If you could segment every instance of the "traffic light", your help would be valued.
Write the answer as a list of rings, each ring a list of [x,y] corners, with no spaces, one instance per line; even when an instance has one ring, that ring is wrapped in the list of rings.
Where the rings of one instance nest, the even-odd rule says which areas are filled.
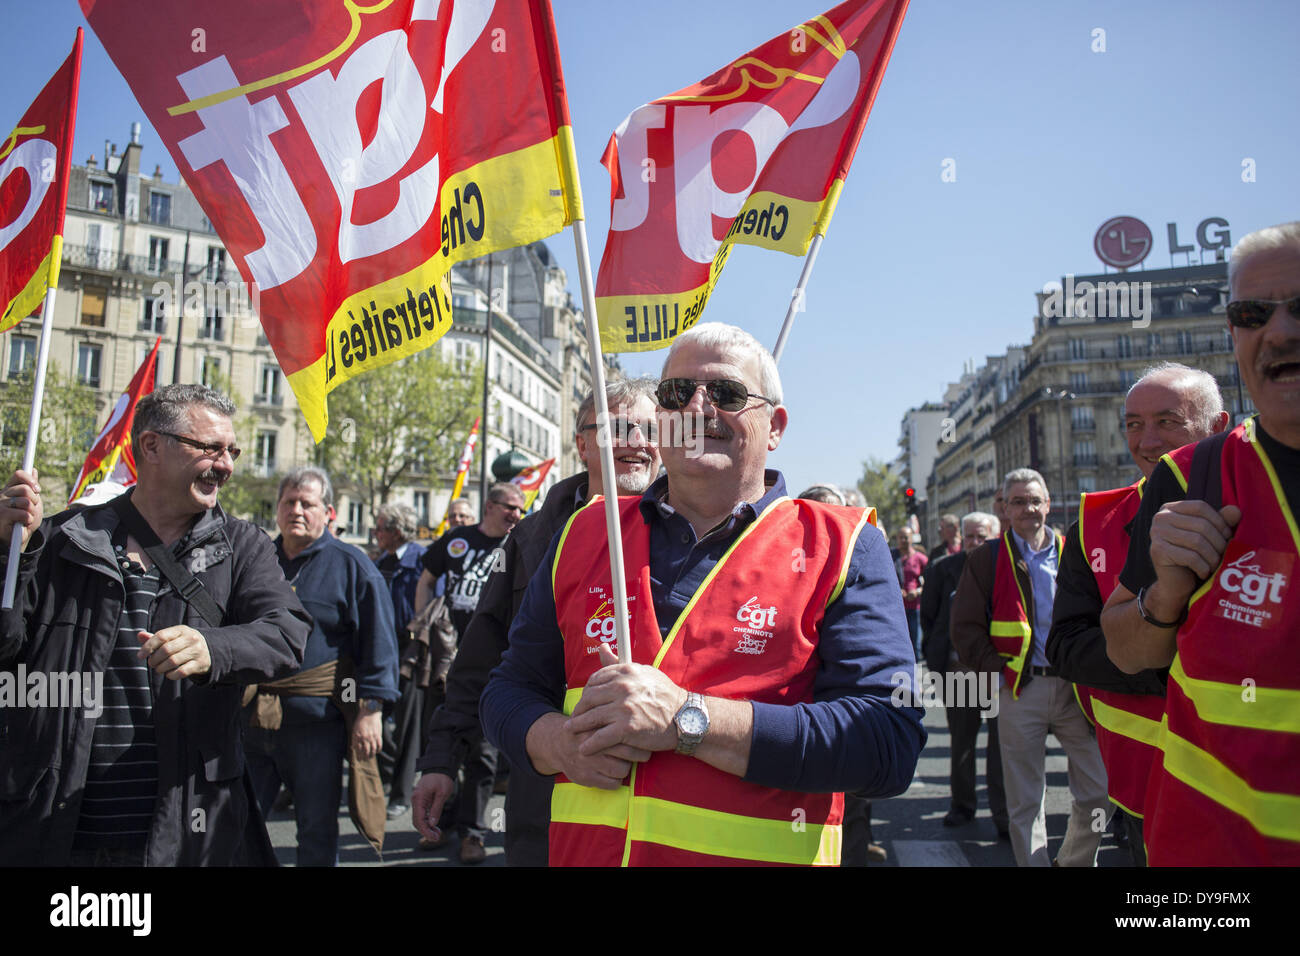
[[[903,491],[907,513],[910,515],[916,514],[917,503],[915,495],[915,489],[911,486],[906,486]]]

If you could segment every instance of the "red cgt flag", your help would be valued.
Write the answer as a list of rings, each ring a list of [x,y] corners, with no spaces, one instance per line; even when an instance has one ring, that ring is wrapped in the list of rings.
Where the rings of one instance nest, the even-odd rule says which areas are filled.
[[[638,108],[616,129],[602,158],[612,177],[611,224],[596,286],[602,348],[610,352],[660,349],[698,321],[734,242],[752,244],[797,255],[806,253],[814,234],[825,234],[907,8],[907,0],[849,0],[756,48],[699,83]]]
[[[105,425],[97,437],[74,484],[69,499],[69,503],[80,497],[88,484],[110,480],[126,486],[134,485],[136,478],[136,471],[131,446],[131,433],[136,405],[141,397],[153,392],[158,349],[161,337],[157,337],[152,348],[115,404]]]
[[[0,333],[13,327],[35,310],[49,289],[57,286],[75,121],[83,32],[78,29],[72,52],[0,146],[0,307]]]
[[[378,0],[368,5],[297,0],[206,0],[161,4],[153,0],[80,0],[86,17],[131,87],[259,301],[262,324],[317,442],[327,431],[327,394],[346,380],[429,346],[452,326],[447,274],[453,263],[543,238],[582,216],[572,161],[572,136],[548,0]]]
[[[555,462],[554,457],[538,464],[526,467],[510,480],[515,485],[523,492],[525,499],[524,513],[528,512],[538,495],[545,479]]]

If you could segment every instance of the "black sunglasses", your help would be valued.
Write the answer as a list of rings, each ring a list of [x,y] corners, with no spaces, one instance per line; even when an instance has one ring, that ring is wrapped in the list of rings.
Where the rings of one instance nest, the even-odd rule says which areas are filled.
[[[1284,304],[1291,316],[1300,320],[1300,295],[1287,300],[1272,300],[1264,299],[1231,301],[1226,307],[1227,318],[1231,325],[1241,328],[1256,329],[1263,327],[1269,320],[1276,306]]]
[[[750,392],[743,383],[732,380],[716,380],[700,381],[683,378],[672,378],[661,381],[656,390],[659,405],[666,410],[677,410],[685,407],[693,398],[700,386],[704,386],[709,403],[723,411],[739,411],[746,406],[750,398],[756,398],[775,406],[777,402],[770,398]]]
[[[232,462],[238,459],[242,450],[236,446],[213,443],[204,443],[191,438],[170,432],[161,431],[157,433],[171,438],[180,443],[201,451],[205,457],[219,459],[223,454],[229,452]]]

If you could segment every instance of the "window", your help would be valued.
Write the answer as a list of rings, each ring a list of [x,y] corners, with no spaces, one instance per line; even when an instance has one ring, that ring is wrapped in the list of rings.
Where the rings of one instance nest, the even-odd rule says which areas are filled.
[[[350,501],[347,509],[348,519],[346,528],[341,530],[345,530],[350,535],[365,535],[364,506],[361,502],[356,502]]]
[[[1073,450],[1074,464],[1077,466],[1087,466],[1096,464],[1096,452],[1094,440],[1078,440],[1074,442]]]
[[[107,290],[88,287],[83,290],[80,324],[84,326],[97,327],[105,327],[105,303],[107,295]]]
[[[429,511],[430,507],[430,492],[426,491],[415,491],[413,494],[413,507],[416,513],[418,525],[430,528],[431,524]]]
[[[1147,334],[1147,355],[1159,355],[1161,351],[1161,335],[1157,332],[1153,332]]]
[[[153,236],[149,240],[148,272],[156,274],[160,274],[168,270],[169,266],[168,258],[169,240],[165,238]]]
[[[1130,335],[1118,335],[1116,338],[1117,356],[1121,358],[1128,358],[1132,356],[1132,344]]]
[[[206,279],[210,282],[222,281],[224,277],[226,252],[224,248],[218,247],[208,247]]]
[[[1088,389],[1088,376],[1087,372],[1070,372],[1070,389],[1076,392],[1086,392]]]
[[[281,374],[278,366],[272,363],[266,363],[262,366],[259,384],[259,390],[255,400],[261,403],[280,404],[280,384]]]
[[[1121,389],[1127,391],[1137,381],[1138,375],[1137,370],[1131,369],[1122,369],[1120,372],[1120,381]]]
[[[273,431],[259,431],[255,451],[255,468],[258,474],[265,477],[274,474],[276,467],[276,452],[277,434]]]
[[[96,388],[100,386],[100,378],[102,345],[83,343],[78,346],[77,379],[83,384]]]
[[[1177,347],[1179,352],[1185,353],[1189,353],[1193,351],[1193,335],[1188,331],[1180,329],[1177,333]]]
[[[144,299],[143,304],[143,314],[139,326],[140,330],[157,334],[164,334],[166,330],[166,314],[167,296],[157,296]]]
[[[215,306],[214,306],[209,308],[202,324],[198,337],[202,339],[209,339],[215,341],[223,341],[223,317]]]
[[[1081,407],[1077,406],[1072,409],[1071,415],[1072,425],[1076,430],[1092,430],[1095,426],[1092,407]]]
[[[89,208],[98,212],[109,213],[113,212],[113,183],[91,180],[89,184]]]
[[[201,373],[201,384],[210,387],[218,387],[221,374],[221,362],[220,357],[204,356],[202,360]]]
[[[1077,477],[1078,487],[1078,491],[1082,493],[1093,493],[1096,489],[1096,476],[1088,475]]]
[[[1083,339],[1071,338],[1069,342],[1070,359],[1083,359],[1087,358],[1087,347],[1086,343]]]
[[[160,374],[164,364],[162,349],[160,348],[155,364],[153,384],[155,388],[162,384]],[[136,368],[142,366],[152,350],[152,344],[141,344],[137,350],[138,355],[137,359]]]
[[[8,373],[10,377],[30,372],[34,365],[36,358],[37,340],[33,337],[14,335],[9,337],[10,345]]]
[[[166,193],[151,191],[149,205],[149,221],[156,224],[171,225],[171,196]]]

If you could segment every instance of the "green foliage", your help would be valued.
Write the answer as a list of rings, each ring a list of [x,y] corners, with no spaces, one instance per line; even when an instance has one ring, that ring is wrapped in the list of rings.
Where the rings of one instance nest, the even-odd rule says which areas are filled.
[[[95,391],[64,374],[52,360],[47,370],[35,462],[41,481],[47,513],[56,513],[61,510],[103,422],[99,421]],[[33,397],[32,374],[14,375],[6,382],[0,384],[0,471],[6,480],[13,471],[21,467]]]
[[[436,346],[351,380],[330,394],[330,422],[327,434],[317,448],[317,462],[328,470],[337,490],[346,491],[366,504],[371,520],[397,484],[424,473],[433,476],[453,471],[481,402],[482,367],[479,363],[461,365],[445,360]]]
[[[877,508],[879,524],[891,535],[905,520],[907,515],[903,497],[903,484],[900,476],[891,470],[886,462],[872,457],[863,463],[863,473],[857,485],[868,506]]]

